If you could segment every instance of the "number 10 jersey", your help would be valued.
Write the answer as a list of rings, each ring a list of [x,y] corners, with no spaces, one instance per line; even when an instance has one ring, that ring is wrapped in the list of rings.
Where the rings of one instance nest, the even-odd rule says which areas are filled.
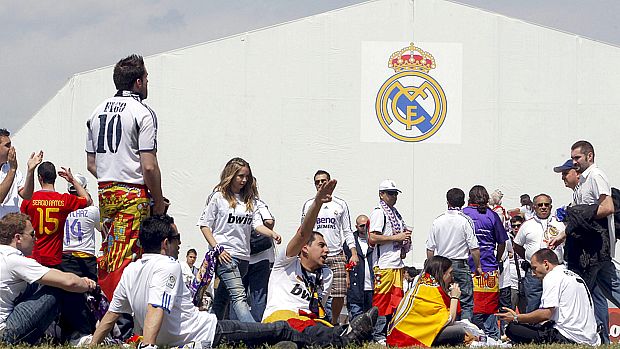
[[[144,184],[143,174],[140,161],[139,151],[153,151],[157,149],[157,121],[155,113],[147,106],[141,102],[141,98],[136,94],[129,91],[119,91],[115,96],[107,99],[97,107],[87,122],[88,131],[87,135],[86,148],[87,153],[95,154],[98,182],[118,182],[134,184]]]

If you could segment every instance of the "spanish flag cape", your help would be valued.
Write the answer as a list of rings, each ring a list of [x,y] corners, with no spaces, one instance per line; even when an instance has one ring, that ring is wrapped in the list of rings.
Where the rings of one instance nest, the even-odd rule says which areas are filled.
[[[421,346],[430,347],[436,337],[440,332],[450,321],[450,298],[435,279],[427,273],[423,273],[416,281],[410,290],[408,290],[396,311],[388,329],[387,344],[390,346],[402,347],[415,346]],[[460,312],[460,305],[456,312]]]

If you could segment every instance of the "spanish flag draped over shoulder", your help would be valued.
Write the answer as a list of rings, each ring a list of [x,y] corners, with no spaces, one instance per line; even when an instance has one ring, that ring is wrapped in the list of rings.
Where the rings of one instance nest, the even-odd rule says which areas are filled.
[[[402,347],[415,346],[421,346],[430,347],[436,337],[441,331],[450,321],[450,298],[435,279],[426,272],[417,279],[412,288],[408,290],[396,311],[388,329],[387,344],[390,346]],[[457,310],[460,311],[460,304]]]
[[[480,275],[472,274],[474,288],[473,292],[474,300],[474,307],[473,312],[476,314],[493,314],[497,312],[499,305],[499,271],[493,271],[491,272],[485,272]]]

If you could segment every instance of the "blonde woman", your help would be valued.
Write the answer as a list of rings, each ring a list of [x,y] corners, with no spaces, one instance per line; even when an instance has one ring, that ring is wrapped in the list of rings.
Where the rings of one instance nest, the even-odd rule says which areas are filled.
[[[247,273],[250,255],[250,236],[252,229],[259,233],[273,238],[276,243],[281,243],[281,237],[270,229],[264,226],[257,206],[258,192],[249,163],[240,158],[232,158],[226,165],[220,175],[220,182],[207,200],[207,204],[198,222],[201,230],[211,249],[215,250],[218,261],[215,272],[220,279],[220,285],[214,294],[213,311],[219,320],[223,319],[229,300],[236,317],[243,322],[255,322],[250,312],[244,287],[242,283],[242,277]]]

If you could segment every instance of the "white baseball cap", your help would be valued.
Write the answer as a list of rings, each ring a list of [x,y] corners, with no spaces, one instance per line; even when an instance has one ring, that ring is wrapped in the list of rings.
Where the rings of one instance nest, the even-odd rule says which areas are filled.
[[[86,189],[87,185],[87,181],[86,177],[79,173],[76,174],[72,176]],[[67,190],[70,191],[75,191],[73,184],[68,182],[67,185]]]
[[[383,181],[382,181],[379,186],[379,191],[396,191],[400,193],[401,193],[401,190],[399,189],[398,188],[393,180],[387,179]]]

